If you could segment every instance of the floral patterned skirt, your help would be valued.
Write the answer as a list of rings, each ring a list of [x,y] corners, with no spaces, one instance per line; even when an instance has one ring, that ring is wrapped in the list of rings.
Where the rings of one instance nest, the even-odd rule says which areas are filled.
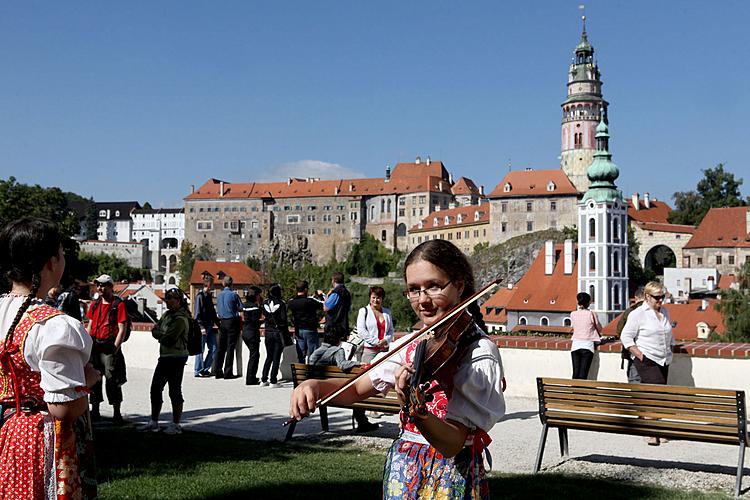
[[[383,487],[383,498],[388,500],[417,499],[438,499],[453,500],[476,499],[489,500],[489,490],[481,452],[475,455],[471,447],[464,448],[455,458],[446,458],[430,445],[405,441],[400,438],[395,440],[389,450],[385,467]]]

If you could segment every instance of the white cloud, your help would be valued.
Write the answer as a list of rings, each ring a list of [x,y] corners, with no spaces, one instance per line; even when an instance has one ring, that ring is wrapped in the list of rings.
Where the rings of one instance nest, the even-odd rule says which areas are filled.
[[[255,180],[263,182],[280,181],[284,181],[290,177],[303,178],[312,177],[324,180],[349,179],[365,177],[364,173],[359,171],[344,167],[338,164],[315,160],[298,160],[271,167],[260,175]]]

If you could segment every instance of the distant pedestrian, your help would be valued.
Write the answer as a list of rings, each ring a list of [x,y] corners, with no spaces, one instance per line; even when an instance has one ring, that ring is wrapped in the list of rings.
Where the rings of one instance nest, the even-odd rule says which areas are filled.
[[[332,273],[332,277],[331,281],[332,287],[326,298],[323,308],[325,312],[326,321],[325,328],[325,332],[333,332],[337,334],[341,340],[345,340],[350,336],[348,318],[351,307],[351,294],[345,286],[343,273],[337,271]]]
[[[220,320],[220,333],[218,343],[218,349],[214,365],[215,378],[219,379],[221,378],[230,379],[238,377],[233,374],[234,353],[240,333],[240,314],[243,308],[242,302],[236,292],[232,289],[233,281],[232,277],[227,275],[223,279],[223,288],[219,295],[217,302],[218,315]]]
[[[318,332],[319,314],[323,309],[323,302],[308,296],[309,288],[308,282],[303,280],[298,282],[296,286],[297,293],[295,297],[288,302],[288,310],[291,315],[295,333],[298,358],[299,363],[305,363],[307,358],[319,347],[320,341]]]
[[[623,313],[616,327],[617,336],[620,337],[628,317],[631,312],[641,306],[644,300],[644,286],[639,286],[636,290],[634,295],[635,303]],[[626,372],[629,383],[641,383],[641,380],[633,361],[634,357],[629,350],[622,346],[621,357],[621,368],[623,368],[623,362],[627,359],[627,365]]]
[[[58,297],[57,304],[57,308],[66,314],[77,320],[81,321],[83,316],[82,316],[80,300],[80,288],[78,284],[75,280],[72,280],[62,293]]]
[[[151,419],[149,423],[141,427],[142,431],[158,432],[160,430],[158,422],[163,402],[162,393],[165,385],[169,385],[169,393],[172,409],[172,422],[164,429],[165,434],[182,434],[182,429],[180,423],[183,410],[182,384],[184,368],[188,358],[187,342],[190,325],[190,314],[182,291],[176,288],[171,288],[165,294],[167,310],[152,328],[152,335],[160,343],[160,355],[152,379],[150,391],[151,413]]]
[[[381,306],[385,297],[385,290],[379,286],[372,286],[369,291],[369,304],[359,309],[357,320],[357,335],[364,340],[364,347],[362,358],[362,363],[370,363],[379,353],[388,351],[389,346],[394,337],[394,327],[390,309]]]
[[[245,297],[245,303],[243,309],[243,327],[242,338],[249,351],[246,372],[246,385],[259,385],[260,381],[257,376],[260,353],[260,326],[262,319],[262,303],[263,299],[261,289],[256,286],[251,286]]]
[[[570,314],[573,330],[571,352],[573,371],[572,379],[587,379],[589,370],[592,363],[595,350],[595,343],[601,340],[600,335],[602,328],[595,313],[589,310],[591,301],[591,297],[588,293],[582,292],[577,294],[577,299],[578,309]]]
[[[269,292],[269,296],[263,304],[263,312],[265,324],[265,336],[266,358],[262,371],[261,381],[261,385],[265,386],[278,387],[282,386],[278,382],[278,375],[279,367],[285,344],[285,337],[289,337],[287,312],[286,305],[282,299],[282,291],[280,285],[276,284],[270,287]]]
[[[201,353],[195,357],[194,372],[194,377],[207,377],[212,376],[212,365],[216,354],[217,348],[216,328],[219,326],[219,320],[214,305],[212,292],[213,288],[214,280],[212,276],[206,274],[203,278],[203,288],[196,294],[194,308],[194,317],[201,328],[202,338],[202,348]],[[205,358],[203,356],[203,351],[208,348]]]

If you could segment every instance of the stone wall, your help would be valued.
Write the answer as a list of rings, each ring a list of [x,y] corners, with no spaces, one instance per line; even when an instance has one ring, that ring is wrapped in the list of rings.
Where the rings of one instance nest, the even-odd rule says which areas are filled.
[[[112,255],[123,259],[127,262],[129,266],[139,269],[147,268],[149,264],[148,258],[147,247],[145,244],[138,242],[129,242],[107,241],[88,240],[80,243],[80,250],[87,253]]]
[[[534,232],[550,229],[562,230],[566,226],[573,227],[577,221],[577,196],[570,196],[529,197],[519,198],[498,198],[490,200],[490,233],[489,244],[494,245],[503,242],[513,237]],[[531,210],[528,210],[528,203],[531,203]],[[531,223],[530,229],[527,223]]]

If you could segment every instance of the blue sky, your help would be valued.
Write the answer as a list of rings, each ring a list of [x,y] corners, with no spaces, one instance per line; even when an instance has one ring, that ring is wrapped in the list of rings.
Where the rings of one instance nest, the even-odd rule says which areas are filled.
[[[376,2],[318,1],[130,2],[5,2],[0,9],[0,179],[13,175],[21,181],[59,187],[102,201],[127,200],[150,201],[155,207],[181,205],[190,188],[214,177],[234,182],[285,179],[287,175],[336,177],[383,176],[385,165],[427,156],[442,160],[455,177],[465,175],[490,190],[512,169],[559,167],[561,104],[572,51],[580,36],[580,2],[555,0],[534,2],[385,0]],[[674,191],[693,189],[703,170],[721,162],[744,181],[743,194],[750,194],[748,151],[750,108],[749,3],[743,0],[665,2],[601,0],[586,3],[589,39],[595,47],[610,108],[611,149],[621,173],[618,185],[626,195],[636,191],[668,200]]]

